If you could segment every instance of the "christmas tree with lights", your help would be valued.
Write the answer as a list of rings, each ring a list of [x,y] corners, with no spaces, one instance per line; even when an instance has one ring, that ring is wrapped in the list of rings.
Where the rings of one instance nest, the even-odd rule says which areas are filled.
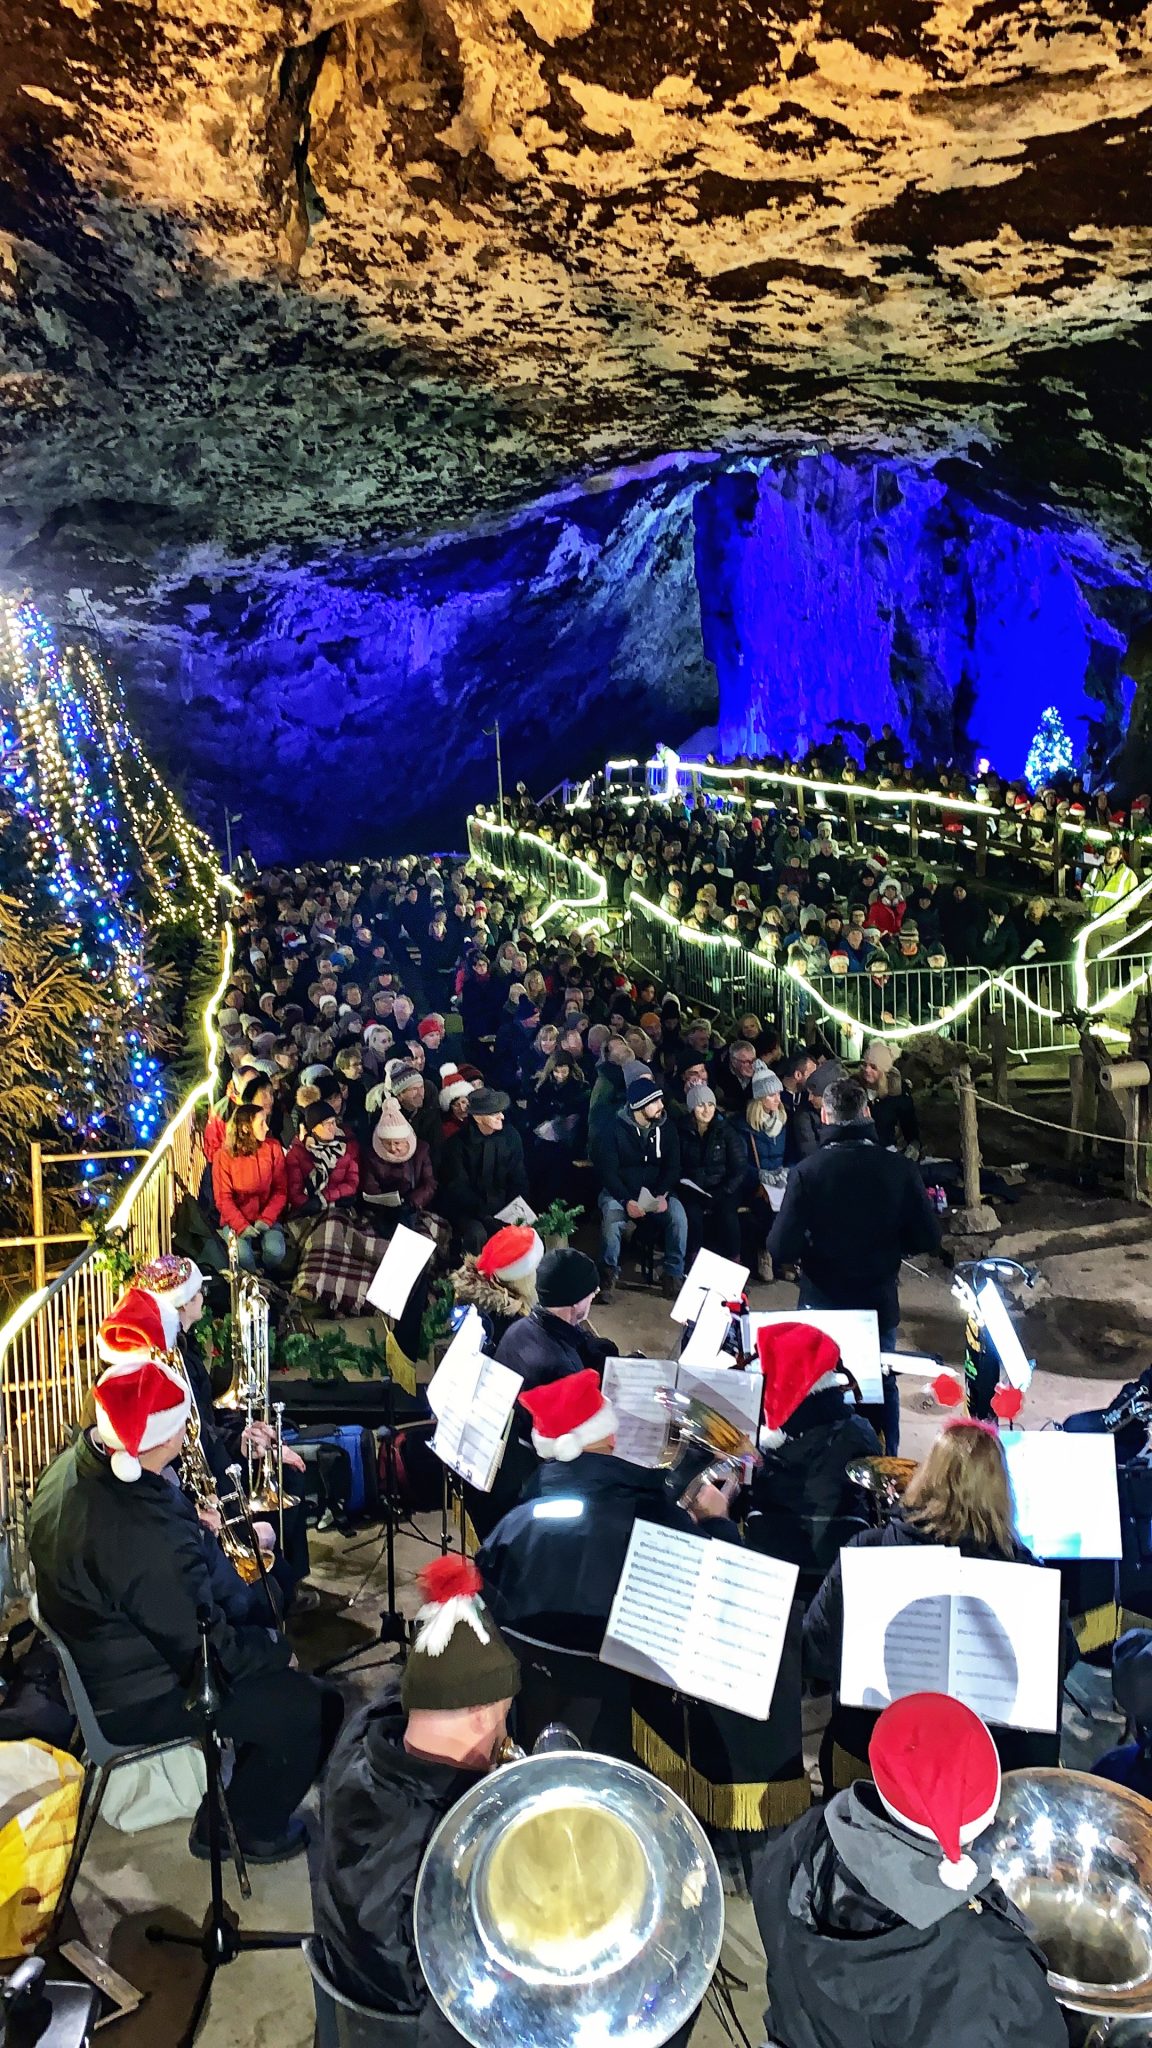
[[[1030,747],[1024,772],[1029,788],[1034,792],[1051,784],[1058,775],[1071,773],[1075,764],[1072,743],[1065,729],[1058,709],[1052,705],[1044,711]]]
[[[0,1186],[17,1204],[27,1176],[27,1143],[36,1136],[65,1137],[68,1150],[150,1145],[168,1115],[160,1053],[172,1039],[164,1008],[174,980],[164,961],[180,948],[189,928],[207,940],[214,929],[218,863],[210,842],[190,821],[148,759],[129,724],[121,685],[84,646],[60,646],[44,618],[31,604],[0,602],[0,934],[4,964],[0,995],[0,1046],[8,1078],[19,1075],[18,1090],[9,1094],[0,1149]],[[80,1206],[107,1205],[99,1169],[86,1170]]]

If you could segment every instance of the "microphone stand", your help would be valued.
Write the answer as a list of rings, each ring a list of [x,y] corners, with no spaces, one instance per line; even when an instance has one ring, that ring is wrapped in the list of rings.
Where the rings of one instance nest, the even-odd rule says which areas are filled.
[[[222,1685],[210,1639],[212,1612],[206,1605],[197,1611],[200,1646],[199,1663],[185,1702],[187,1712],[198,1720],[206,1773],[206,1800],[211,1879],[210,1903],[199,1935],[183,1934],[150,1923],[145,1936],[152,1943],[198,1948],[205,1967],[188,2023],[174,2048],[192,2048],[206,2012],[217,1970],[235,1960],[242,1952],[298,1948],[307,1937],[303,1934],[282,1932],[244,1933],[223,1894],[223,1827],[225,1811],[220,1772],[221,1746],[216,1720],[222,1700]],[[247,1873],[229,1821],[243,1896],[250,1896]]]

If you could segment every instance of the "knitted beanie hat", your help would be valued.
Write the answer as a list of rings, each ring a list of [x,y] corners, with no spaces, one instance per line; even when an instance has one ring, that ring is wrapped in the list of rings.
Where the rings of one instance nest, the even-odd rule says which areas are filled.
[[[519,1665],[482,1602],[483,1580],[472,1560],[451,1554],[433,1560],[418,1576],[423,1602],[417,1614],[415,1639],[404,1670],[400,1694],[405,1711],[458,1712],[516,1697],[520,1689]]]

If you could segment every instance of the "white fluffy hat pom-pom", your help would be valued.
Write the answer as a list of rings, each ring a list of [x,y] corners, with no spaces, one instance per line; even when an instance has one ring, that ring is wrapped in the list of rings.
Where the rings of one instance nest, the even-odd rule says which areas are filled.
[[[947,1888],[957,1891],[966,1891],[979,1874],[977,1862],[970,1855],[962,1855],[956,1862],[943,1858],[938,1866],[938,1873],[941,1881]]]
[[[126,1483],[135,1483],[142,1475],[142,1467],[139,1460],[133,1455],[125,1451],[117,1451],[112,1454],[110,1462],[113,1473],[120,1480]]]

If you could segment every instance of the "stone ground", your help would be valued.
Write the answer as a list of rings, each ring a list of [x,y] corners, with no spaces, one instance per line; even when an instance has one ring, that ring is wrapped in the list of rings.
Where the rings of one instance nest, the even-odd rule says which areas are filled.
[[[1026,1349],[1039,1360],[1026,1418],[1031,1427],[1100,1401],[1139,1352],[1145,1304],[1152,1322],[1152,1254],[1146,1213],[1046,1187],[1022,1190],[1004,1247],[1033,1258],[1053,1245],[1053,1269],[1021,1326]],[[116,2026],[117,2048],[163,2048],[177,2038],[194,1994],[199,1965],[195,1955],[147,1945],[142,1928],[154,1916],[190,1932],[199,1922],[207,1900],[208,1868],[187,1856],[184,1823],[130,1837],[99,1822],[76,1894],[76,1913],[87,1942],[149,1996],[137,2014]],[[345,1539],[332,1535],[315,1540],[313,1580],[324,1596],[322,1610],[299,1627],[297,1648],[308,1666],[359,1644],[364,1654],[340,1679],[351,1702],[360,1702],[380,1683],[388,1653],[370,1654],[384,1597],[384,1560],[377,1535]],[[306,1969],[298,1954],[287,1952],[244,1956],[221,1974],[201,2039],[205,2048],[304,2048],[312,2041],[313,2011]],[[935,1350],[959,1365],[963,1323],[944,1268],[933,1261],[920,1273],[904,1271],[902,1345]],[[242,1909],[244,1927],[307,1930],[311,1924],[307,1866],[304,1861],[253,1873],[253,1899]],[[748,1903],[730,1899],[724,1961],[747,1989],[735,1991],[737,2009],[752,2043],[762,2039],[762,1959]],[[626,1289],[594,1321],[625,1350],[658,1356],[666,1343],[666,1304],[641,1289]],[[439,1545],[439,1517],[422,1517],[399,1535],[396,1547],[400,1606],[414,1612],[414,1575]],[[904,1449],[912,1455],[928,1447],[940,1414],[919,1381],[904,1380]],[[1083,1765],[1115,1739],[1110,1726],[1092,1725],[1072,1706],[1066,1714],[1065,1760]],[[752,1288],[753,1306],[789,1308],[796,1300],[792,1285]],[[727,2037],[716,2014],[704,2011],[692,2048],[718,2048]],[[815,1747],[820,1711],[814,1707],[809,1731]],[[238,1905],[234,1878],[227,1894]]]

